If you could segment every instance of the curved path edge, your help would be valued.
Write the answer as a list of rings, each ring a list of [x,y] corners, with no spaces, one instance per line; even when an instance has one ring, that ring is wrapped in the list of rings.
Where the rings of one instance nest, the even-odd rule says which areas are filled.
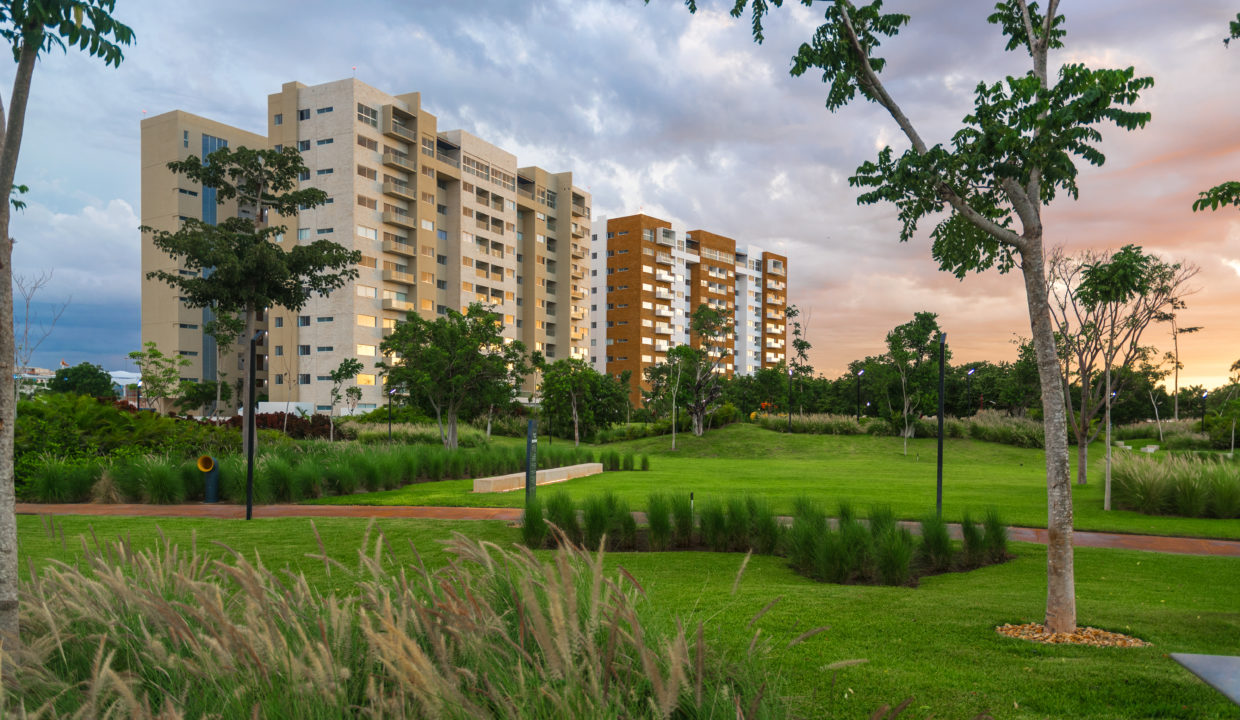
[[[522,514],[521,508],[413,506],[303,505],[263,505],[252,508],[254,518],[324,517],[357,518],[398,518],[415,519],[520,521]],[[245,513],[245,506],[226,504],[194,504],[170,505],[81,503],[77,504],[50,504],[16,503],[17,514],[44,515],[64,515],[241,519]],[[1240,541],[1172,536],[1140,535],[1077,530],[1073,535],[1074,547],[1113,548],[1165,553],[1230,557],[1240,557]],[[1046,545],[1047,529],[1015,527],[1008,527],[1009,540]],[[959,525],[951,524],[953,536],[959,537]],[[904,523],[914,529],[916,524]]]

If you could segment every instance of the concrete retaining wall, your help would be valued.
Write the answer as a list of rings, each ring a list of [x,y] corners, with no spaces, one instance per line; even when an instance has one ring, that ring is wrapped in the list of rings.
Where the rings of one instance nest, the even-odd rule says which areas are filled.
[[[536,485],[549,484],[602,473],[604,468],[601,463],[588,463],[541,470],[536,471]],[[525,472],[504,475],[473,479],[473,492],[477,493],[486,492],[505,492],[524,488],[525,482]]]

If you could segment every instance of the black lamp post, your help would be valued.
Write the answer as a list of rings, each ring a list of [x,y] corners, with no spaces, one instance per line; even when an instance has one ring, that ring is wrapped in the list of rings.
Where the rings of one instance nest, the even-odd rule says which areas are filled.
[[[392,398],[396,391],[396,388],[389,388],[387,393],[388,397],[388,437],[389,445],[392,441]]]
[[[972,376],[976,370],[976,366],[968,370],[967,375],[967,408],[971,410],[971,388]]]
[[[1202,401],[1201,406],[1201,430],[1203,433],[1206,431],[1205,427],[1206,399],[1208,395],[1208,391],[1203,393],[1201,397]]]
[[[861,377],[866,370],[862,369],[856,373],[857,381],[856,385],[857,397],[857,421],[861,422]]]
[[[792,431],[792,416],[791,412],[792,404],[792,386],[793,370],[791,365],[789,362],[788,369],[788,382],[787,405],[788,420],[787,427],[787,431],[790,435]]]
[[[254,455],[255,435],[255,415],[256,347],[266,334],[266,330],[259,330],[250,340],[249,345],[248,368],[248,396],[246,401],[247,431],[247,470],[246,493],[246,520],[252,520]]]

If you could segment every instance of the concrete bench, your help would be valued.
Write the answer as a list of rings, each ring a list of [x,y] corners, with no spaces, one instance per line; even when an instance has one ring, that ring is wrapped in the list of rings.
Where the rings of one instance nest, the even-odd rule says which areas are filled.
[[[602,473],[604,468],[601,463],[588,463],[576,465],[538,470],[536,476],[536,485],[544,485]],[[494,492],[506,492],[524,488],[526,476],[524,472],[515,473],[484,478],[476,478],[473,482],[473,492],[477,493]]]
[[[1141,448],[1141,452],[1148,453],[1154,453],[1159,449],[1159,445],[1147,445]]]

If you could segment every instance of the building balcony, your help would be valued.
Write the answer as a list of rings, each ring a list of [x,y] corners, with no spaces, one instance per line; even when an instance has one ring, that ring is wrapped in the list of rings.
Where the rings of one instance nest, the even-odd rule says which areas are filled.
[[[400,141],[410,143],[417,143],[418,139],[417,131],[407,125],[416,121],[413,116],[390,105],[383,107],[381,115],[381,129],[384,134]]]
[[[667,352],[670,346],[668,342],[664,341],[656,341],[654,344],[654,349],[658,352]]]
[[[655,290],[655,294],[657,298],[665,300],[670,300],[674,298],[674,294],[670,290],[656,286]]]
[[[417,197],[416,193],[407,183],[384,182],[382,188],[384,194],[408,201],[416,201]]]
[[[656,263],[670,266],[673,265],[673,259],[671,255],[664,253],[658,253],[656,257]]]
[[[442,152],[436,152],[435,156],[437,160],[450,166],[459,169],[460,167],[460,161]]]
[[[767,349],[783,349],[784,345],[784,341],[771,338],[767,338],[764,344]]]
[[[665,231],[665,229],[661,229],[655,232],[655,239],[656,243],[664,246],[673,247],[675,246],[675,241],[674,232],[670,231]]]
[[[585,320],[587,316],[587,312],[584,307],[574,306],[571,310],[570,315],[571,319],[577,321],[581,321]]]
[[[673,317],[673,312],[670,307],[662,306],[654,306],[654,314],[659,317],[669,318]]]
[[[571,265],[570,272],[570,278],[581,280],[585,278],[585,269],[580,265],[575,263]]]
[[[582,225],[578,223],[574,222],[571,225],[571,233],[573,237],[578,238],[584,238],[586,235],[586,228]]]
[[[672,329],[669,325],[661,323],[656,323],[654,329],[654,333],[657,335],[672,335]]]
[[[587,253],[587,249],[584,245],[577,243],[571,243],[571,254],[574,259],[584,259]]]
[[[416,173],[417,169],[416,162],[407,155],[403,153],[385,152],[382,161],[384,165],[399,170],[411,173]]]
[[[382,248],[384,252],[392,253],[409,257],[416,257],[417,253],[416,249],[412,244],[385,240],[382,244]]]
[[[389,211],[382,212],[382,221],[385,223],[395,225],[409,229],[416,230],[416,219],[411,215]]]
[[[411,302],[398,300],[391,298],[382,298],[382,308],[385,310],[390,310],[402,312],[408,312],[414,310],[414,304]]]
[[[572,283],[570,291],[570,297],[576,300],[580,300],[586,298],[586,289],[582,286]]]
[[[785,290],[786,286],[784,282],[772,280],[767,280],[766,285],[766,289],[771,290],[781,291]]]
[[[410,273],[385,268],[382,272],[382,279],[387,282],[400,283],[413,286],[416,282],[414,275]]]
[[[675,277],[670,273],[661,269],[657,269],[655,275],[658,281],[667,283],[671,283],[675,282]]]
[[[583,204],[577,203],[571,203],[571,211],[573,215],[578,216],[589,217],[590,211],[588,207]]]
[[[765,300],[766,304],[771,305],[785,305],[785,297],[781,295],[767,294]]]

